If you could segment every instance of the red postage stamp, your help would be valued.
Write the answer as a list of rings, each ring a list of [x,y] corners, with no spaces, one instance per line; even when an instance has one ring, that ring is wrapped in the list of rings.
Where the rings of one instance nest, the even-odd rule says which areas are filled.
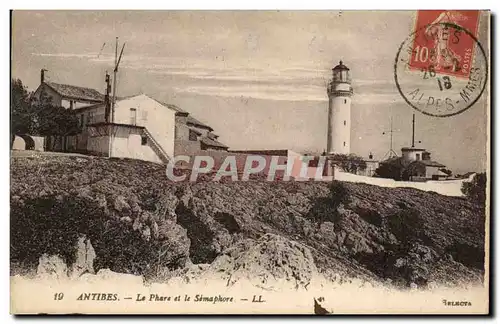
[[[471,70],[475,43],[474,39],[470,37],[465,37],[465,29],[476,38],[477,34],[479,17],[479,11],[475,10],[426,10],[422,11],[418,11],[415,26],[415,37],[413,43],[412,54],[409,61],[409,66],[411,70],[433,69],[437,74],[445,74],[455,76],[461,78],[468,78]]]

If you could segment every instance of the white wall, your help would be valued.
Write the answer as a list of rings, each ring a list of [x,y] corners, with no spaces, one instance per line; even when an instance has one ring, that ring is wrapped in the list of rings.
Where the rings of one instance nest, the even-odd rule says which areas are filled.
[[[37,151],[44,151],[45,143],[45,137],[35,136],[33,136],[27,135],[30,136],[34,143],[34,150]],[[15,137],[12,148],[14,150],[26,150],[26,143],[24,139],[19,136],[15,136]]]
[[[114,133],[112,147],[112,157],[127,158],[137,159],[151,162],[162,163],[161,159],[158,156],[152,149],[149,144],[142,145],[141,140],[141,133],[139,129],[116,126]]]
[[[419,189],[425,191],[433,191],[443,195],[452,196],[463,196],[461,189],[462,183],[465,181],[471,181],[472,176],[468,179],[440,181],[414,182],[409,182],[397,181],[390,179],[361,176],[336,170],[335,171],[334,179],[340,181],[365,183],[385,187],[407,187]]]
[[[417,150],[404,150],[406,151],[402,151],[402,155],[403,159],[408,160],[414,161],[417,160],[422,160],[422,154],[426,151],[421,150],[415,151]],[[417,154],[419,155],[419,159],[417,159]]]
[[[441,172],[439,172],[439,167],[427,166],[426,167],[426,178],[432,178],[433,175],[437,175]]]
[[[113,122],[123,124],[131,124],[131,116],[130,109],[135,107],[137,116],[136,121],[136,125],[146,127],[153,137],[162,147],[169,157],[173,157],[174,155],[175,118],[175,111],[165,106],[143,94],[119,101],[115,105],[115,118]]]
[[[329,119],[328,142],[331,143],[331,148],[328,149],[329,153],[333,153],[350,154],[350,139],[351,117],[351,96],[338,96],[332,95],[329,99]],[[336,90],[350,91],[350,84],[338,84]]]
[[[26,149],[26,145],[25,140],[18,136],[15,136],[15,137],[12,148],[14,150],[24,150]]]

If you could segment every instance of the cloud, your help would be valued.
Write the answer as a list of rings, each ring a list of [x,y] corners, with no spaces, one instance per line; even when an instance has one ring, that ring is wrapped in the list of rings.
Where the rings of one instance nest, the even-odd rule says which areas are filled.
[[[85,53],[81,54],[71,53],[32,53],[30,54],[34,56],[49,57],[68,58],[92,58],[97,57],[98,53]]]
[[[175,87],[173,91],[180,93],[193,93],[203,95],[226,97],[240,98],[243,100],[250,98],[270,100],[281,101],[313,101],[326,102],[328,99],[324,91],[321,87],[309,86],[303,87],[299,92],[298,89],[279,85],[265,86],[253,84],[242,86],[231,86],[227,87],[206,85],[202,86],[197,86]]]
[[[208,96],[240,98],[250,98],[279,101],[309,101],[324,102],[328,100],[325,88],[331,73],[328,69],[322,69],[310,65],[276,66],[263,63],[250,65],[229,63],[196,58],[160,57],[132,55],[125,55],[122,60],[121,68],[130,69],[142,74],[170,76],[176,78],[174,90],[180,93],[191,93]],[[383,103],[390,103],[399,99],[392,80],[360,79],[354,79],[353,84],[355,92],[354,103],[358,104]],[[90,64],[113,64],[114,56],[104,52],[97,58],[98,53],[33,53],[32,55],[44,57],[87,59]]]

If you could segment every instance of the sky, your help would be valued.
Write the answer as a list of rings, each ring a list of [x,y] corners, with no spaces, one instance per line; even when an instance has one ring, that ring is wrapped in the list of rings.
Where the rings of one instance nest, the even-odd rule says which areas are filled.
[[[50,81],[94,88],[104,93],[106,71],[112,72],[116,36],[121,44],[126,43],[117,81],[117,96],[123,96],[144,93],[156,99],[177,105],[214,128],[220,140],[232,149],[291,149],[296,151],[321,153],[326,147],[328,97],[325,89],[333,67],[341,60],[350,68],[354,93],[352,100],[351,152],[366,158],[372,152],[375,159],[382,159],[390,147],[389,129],[392,116],[394,131],[393,149],[399,153],[402,146],[411,146],[411,114],[416,113],[416,140],[431,153],[432,159],[440,162],[456,173],[486,170],[487,124],[487,93],[472,107],[459,115],[443,118],[426,116],[410,107],[399,94],[394,81],[394,59],[400,45],[411,32],[414,25],[415,12],[407,11],[199,11],[14,11],[12,21],[12,77],[21,79],[30,90],[35,90],[40,82],[40,69],[47,68],[46,79]],[[481,37],[488,35],[486,23],[480,23]]]

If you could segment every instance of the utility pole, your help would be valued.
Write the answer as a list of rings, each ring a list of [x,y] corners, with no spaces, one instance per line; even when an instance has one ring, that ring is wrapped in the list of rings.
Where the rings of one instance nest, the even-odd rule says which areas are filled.
[[[111,103],[110,99],[111,87],[111,83],[110,76],[106,70],[106,75],[105,80],[106,84],[105,97],[105,120],[108,124],[110,121]]]
[[[111,89],[111,83],[110,76],[106,70],[106,75],[105,80],[106,84],[105,99],[105,121],[106,123],[110,123],[111,103],[110,97]],[[111,156],[111,151],[112,147],[111,142],[112,142],[111,135],[111,129],[112,125],[108,125],[109,131],[110,129],[108,148],[108,155],[109,159]]]
[[[415,146],[415,115],[413,112],[412,123],[412,148],[416,147]]]

